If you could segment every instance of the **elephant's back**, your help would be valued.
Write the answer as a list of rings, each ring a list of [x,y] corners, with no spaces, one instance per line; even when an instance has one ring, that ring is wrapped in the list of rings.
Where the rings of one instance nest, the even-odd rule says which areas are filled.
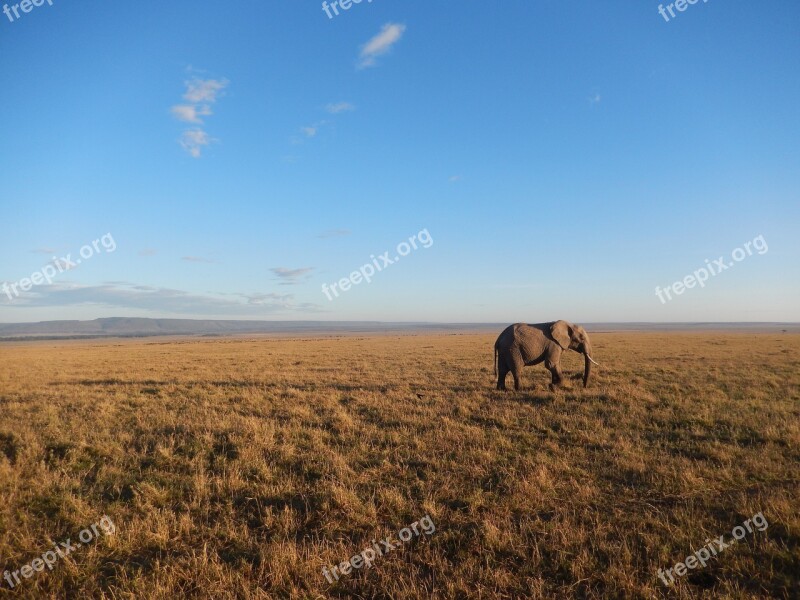
[[[515,323],[505,328],[499,335],[494,346],[498,347],[511,342],[515,337],[516,327],[521,323]]]

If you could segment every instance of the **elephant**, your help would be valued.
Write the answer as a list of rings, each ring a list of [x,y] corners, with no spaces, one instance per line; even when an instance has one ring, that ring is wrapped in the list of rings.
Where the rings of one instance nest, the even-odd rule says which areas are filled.
[[[561,353],[569,349],[583,354],[585,363],[583,386],[587,386],[591,370],[591,364],[599,365],[593,360],[591,344],[587,333],[583,327],[563,320],[553,322],[534,324],[517,323],[509,326],[498,337],[494,347],[495,373],[498,377],[497,382],[497,390],[506,390],[505,380],[509,370],[513,375],[515,391],[521,390],[520,379],[523,366],[535,365],[543,362],[552,375],[551,390],[555,390],[563,381],[560,365]]]

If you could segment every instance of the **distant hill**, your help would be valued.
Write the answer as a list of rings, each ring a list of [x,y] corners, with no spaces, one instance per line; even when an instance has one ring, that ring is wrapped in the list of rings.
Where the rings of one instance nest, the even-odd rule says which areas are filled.
[[[138,337],[172,335],[202,336],[207,335],[265,334],[322,334],[351,333],[475,331],[499,331],[509,323],[448,323],[356,321],[275,321],[164,319],[114,317],[85,321],[71,320],[0,324],[0,341],[39,339],[97,338],[104,337]],[[641,330],[645,331],[728,330],[779,332],[800,332],[800,324],[794,323],[581,323],[590,331],[620,331]]]
[[[373,322],[369,321],[274,321],[226,320],[160,319],[115,317],[85,321],[71,320],[0,324],[0,340],[21,339],[85,338],[96,337],[138,337],[168,335],[214,335],[261,334],[337,333],[382,332],[416,330],[424,331],[477,329],[488,328],[495,329],[500,325]]]

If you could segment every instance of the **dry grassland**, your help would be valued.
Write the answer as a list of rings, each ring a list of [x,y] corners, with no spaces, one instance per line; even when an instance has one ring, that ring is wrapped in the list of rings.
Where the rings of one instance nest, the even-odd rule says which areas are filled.
[[[420,335],[307,339],[245,339],[46,342],[0,345],[0,569],[15,570],[106,514],[116,523],[116,535],[99,538],[12,589],[0,579],[0,597],[17,598],[649,598],[800,598],[800,336],[791,334],[679,333],[596,333],[592,337],[598,368],[588,390],[580,388],[581,356],[572,353],[563,363],[570,390],[547,392],[548,374],[541,366],[526,368],[523,392],[496,392],[492,372],[492,335]],[[770,522],[667,589],[655,574],[759,512]],[[419,537],[330,585],[321,568],[337,564],[428,514],[437,532]]]

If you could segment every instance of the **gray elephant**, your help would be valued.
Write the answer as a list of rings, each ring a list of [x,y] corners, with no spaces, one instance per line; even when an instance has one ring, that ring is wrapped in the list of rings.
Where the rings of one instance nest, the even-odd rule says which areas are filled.
[[[515,390],[520,390],[520,379],[523,366],[534,365],[543,362],[552,375],[551,389],[558,387],[563,381],[560,365],[561,353],[569,349],[583,354],[585,361],[583,384],[586,388],[591,370],[591,363],[598,364],[591,357],[591,343],[584,328],[562,320],[553,322],[536,324],[517,323],[509,326],[500,334],[495,344],[495,374],[498,375],[497,389],[505,391],[505,380],[509,370],[513,375]]]

